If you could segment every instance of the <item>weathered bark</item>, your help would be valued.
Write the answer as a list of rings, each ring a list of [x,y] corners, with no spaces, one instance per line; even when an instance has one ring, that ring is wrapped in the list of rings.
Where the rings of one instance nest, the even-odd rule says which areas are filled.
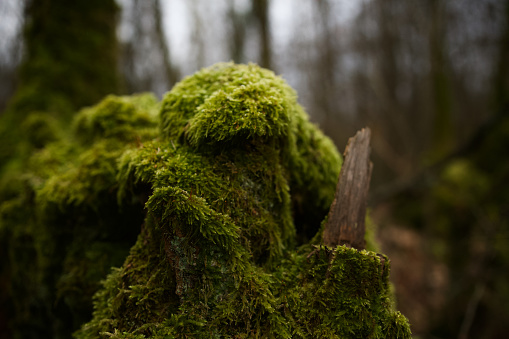
[[[368,193],[372,169],[372,164],[369,159],[371,149],[369,144],[371,132],[369,128],[364,128],[353,137],[349,141],[344,154],[345,159],[341,171],[334,199],[329,212],[328,220],[323,233],[323,240],[325,245],[331,247],[335,247],[339,245],[346,245],[360,250],[365,248],[365,219]]]

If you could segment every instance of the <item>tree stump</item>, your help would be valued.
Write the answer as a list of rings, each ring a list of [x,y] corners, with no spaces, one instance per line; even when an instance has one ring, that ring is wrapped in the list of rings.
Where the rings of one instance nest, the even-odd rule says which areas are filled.
[[[328,219],[323,234],[323,241],[326,246],[333,247],[340,245],[345,245],[360,250],[365,248],[365,219],[366,213],[368,192],[373,165],[369,159],[371,149],[369,144],[371,132],[369,128],[364,128],[358,131],[354,137],[350,138],[346,147],[344,155],[344,162],[341,170],[334,199],[329,212]]]

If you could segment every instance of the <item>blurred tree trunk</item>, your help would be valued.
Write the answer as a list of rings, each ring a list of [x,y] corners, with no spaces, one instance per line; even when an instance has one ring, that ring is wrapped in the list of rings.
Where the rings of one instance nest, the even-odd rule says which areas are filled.
[[[18,80],[18,87],[1,118],[0,127],[0,171],[13,156],[19,155],[18,144],[24,137],[19,127],[32,112],[44,112],[44,115],[67,123],[74,113],[81,107],[93,104],[109,93],[119,92],[119,75],[117,71],[117,48],[116,27],[118,8],[114,0],[76,0],[71,3],[64,0],[34,0],[27,3],[25,14],[24,40],[25,54],[19,69]]]
[[[28,2],[24,35],[26,52],[20,71],[19,79],[20,83],[14,98],[9,108],[22,115],[34,110],[65,114],[76,111],[80,107],[95,103],[105,95],[118,92],[117,53],[116,26],[118,10],[115,0],[78,0],[71,3],[64,0],[35,0]]]
[[[22,50],[22,31],[17,28],[23,24],[23,12],[26,1],[14,0],[4,0],[0,2],[0,16],[7,22],[11,23],[8,25],[4,25],[4,29],[0,29],[0,35],[2,35],[2,43],[0,47],[0,79],[3,79],[0,82],[0,117],[7,106],[7,103],[14,93],[16,86],[18,76],[17,71],[18,66],[21,60]],[[5,27],[15,32],[6,35]]]
[[[119,91],[119,77],[117,69],[117,46],[116,27],[118,8],[114,0],[78,0],[74,1],[54,0],[33,0],[27,2],[25,14],[24,39],[25,54],[19,69],[19,85],[5,112],[0,118],[0,201],[24,201],[27,207],[33,197],[22,176],[26,168],[26,161],[35,148],[42,147],[31,143],[32,136],[56,131],[50,127],[59,126],[61,130],[65,130],[74,113],[84,106],[93,104],[106,95]],[[56,283],[46,276],[34,277],[38,263],[38,250],[47,252],[47,248],[36,249],[33,240],[34,231],[23,223],[12,227],[6,222],[2,213],[0,229],[0,317],[7,316],[0,323],[7,323],[16,328],[16,333],[2,334],[2,338],[53,338],[69,338],[76,328],[75,319],[90,316],[91,308],[84,314],[66,313],[66,323],[54,323],[49,320],[57,310],[53,299],[55,292],[51,287]],[[22,272],[14,279],[8,257],[13,255],[14,249],[19,249],[22,253],[15,261]],[[48,139],[54,140],[51,134]]]
[[[378,37],[375,42],[375,68],[371,80],[374,93],[380,105],[379,109],[370,118],[387,140],[382,143],[377,144],[377,149],[381,155],[391,163],[392,168],[396,170],[399,175],[407,174],[411,169],[410,157],[405,155],[412,154],[413,148],[413,142],[412,127],[408,119],[408,112],[405,112],[397,92],[401,90],[401,81],[404,77],[404,72],[398,64],[401,59],[401,46],[403,42],[399,33],[401,17],[398,11],[405,11],[405,7],[398,1],[375,1],[374,6],[378,24]],[[385,144],[385,150],[380,144]]]
[[[497,108],[509,105],[509,66],[508,62],[509,58],[509,1],[505,1],[505,29],[503,34],[500,40],[500,48],[498,57],[498,61],[494,72],[495,76],[495,87],[494,96],[495,108]]]
[[[167,80],[167,90],[171,89],[171,88],[179,79],[179,75],[177,70],[173,66],[171,62],[169,46],[168,46],[164,30],[162,17],[163,15],[161,9],[161,0],[156,0],[154,3],[154,17],[156,22],[155,26],[156,30],[156,37],[157,43],[159,50],[162,55],[164,72],[166,76]]]
[[[201,69],[199,68],[205,67],[206,61],[205,55],[206,51],[204,36],[204,26],[203,21],[201,16],[202,12],[199,0],[191,0],[189,4],[190,8],[190,14],[193,22],[192,37],[191,35],[192,45],[192,53],[194,57],[195,61],[196,69]]]
[[[430,75],[431,91],[433,106],[433,136],[431,148],[431,155],[432,161],[436,161],[450,153],[454,145],[455,136],[452,117],[452,92],[451,85],[448,73],[448,60],[445,41],[446,37],[445,24],[444,20],[445,15],[444,2],[439,0],[429,0],[431,24],[429,39],[430,61]]]
[[[246,36],[246,14],[238,12],[235,7],[235,0],[228,0],[228,17],[230,21],[230,37],[229,42],[230,56],[234,62],[239,63],[244,62],[245,57],[244,53]]]
[[[259,62],[260,66],[270,69],[272,64],[271,57],[271,44],[270,33],[269,10],[269,4],[267,0],[253,0],[252,3],[253,16],[258,25],[259,38],[260,44],[260,53]]]
[[[315,84],[312,88],[316,104],[323,116],[323,130],[329,135],[333,135],[335,128],[332,124],[334,119],[334,115],[338,113],[333,98],[335,98],[336,84],[335,77],[338,58],[337,42],[338,38],[335,34],[334,29],[335,23],[331,21],[330,12],[330,4],[328,0],[316,0],[318,23],[320,35],[317,40],[316,49],[318,53],[318,57],[315,69],[313,71],[315,74]]]
[[[122,41],[120,59],[121,71],[124,75],[123,91],[129,93],[139,92],[146,90],[152,86],[153,78],[153,69],[150,55],[154,47],[154,33],[152,16],[153,14],[154,1],[149,1],[132,0],[125,4],[123,10],[126,23],[132,33],[127,41]],[[158,70],[160,75],[165,73]],[[144,24],[145,21],[151,25]]]
[[[124,7],[124,25],[128,26],[128,30],[133,32],[125,41],[122,41],[122,50],[120,55],[122,72],[125,79],[124,90],[129,93],[149,91],[155,92],[159,96],[170,89],[172,85],[176,83],[179,77],[178,71],[176,70],[171,61],[169,48],[164,30],[161,6],[160,0],[151,1],[133,0]]]

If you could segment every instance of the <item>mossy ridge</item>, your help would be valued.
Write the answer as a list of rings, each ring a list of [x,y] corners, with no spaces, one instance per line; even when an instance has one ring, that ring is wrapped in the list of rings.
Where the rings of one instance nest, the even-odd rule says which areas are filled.
[[[14,335],[22,337],[67,337],[89,318],[92,310],[91,297],[98,289],[100,280],[104,278],[111,266],[118,266],[123,262],[139,231],[139,226],[143,219],[143,202],[134,195],[120,210],[115,197],[118,187],[116,178],[117,160],[125,150],[137,147],[148,138],[153,139],[157,134],[156,113],[159,105],[152,94],[127,97],[109,97],[95,107],[85,109],[77,116],[74,128],[66,133],[58,134],[56,138],[47,142],[43,148],[34,151],[26,163],[24,174],[16,176],[16,181],[20,187],[14,195],[6,195],[0,206],[0,228],[8,237],[7,253],[10,265],[11,285],[10,297],[17,316],[13,321]],[[108,134],[101,128],[104,124],[115,125],[117,130]],[[45,126],[38,117],[31,126]],[[31,253],[30,261],[24,260],[26,253]]]
[[[124,152],[119,161],[119,202],[128,199],[138,186],[149,185],[151,194],[146,204],[147,214],[143,230],[125,263],[105,280],[103,289],[96,294],[94,318],[74,335],[78,338],[166,338],[335,337],[410,338],[407,320],[392,309],[387,285],[388,267],[383,268],[377,254],[340,247],[334,250],[321,249],[308,263],[309,244],[297,252],[293,251],[295,232],[292,216],[292,192],[300,192],[299,203],[324,210],[315,225],[322,219],[332,199],[341,161],[331,142],[312,125],[296,102],[294,93],[280,78],[253,65],[220,64],[187,78],[166,95],[161,110],[162,139],[145,143],[143,147]],[[219,126],[212,132],[205,124],[212,121],[214,112],[224,121],[243,121],[245,127]],[[239,99],[226,91],[249,88],[244,111],[234,111]],[[267,112],[278,111],[274,120],[259,116],[257,98],[261,96]],[[271,83],[271,100],[264,101],[264,92],[255,89],[257,81],[262,89],[267,89],[267,82]],[[263,127],[259,133],[254,131],[254,125]],[[154,269],[161,264],[165,269]]]

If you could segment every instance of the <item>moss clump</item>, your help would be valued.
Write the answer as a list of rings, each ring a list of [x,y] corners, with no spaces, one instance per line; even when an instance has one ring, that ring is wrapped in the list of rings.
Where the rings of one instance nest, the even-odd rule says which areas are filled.
[[[409,338],[409,328],[405,318],[393,310],[388,295],[388,265],[383,265],[376,253],[339,248],[333,251],[320,247],[315,256],[307,257],[314,250],[307,245],[297,250],[296,234],[307,230],[312,236],[316,233],[333,197],[341,159],[330,141],[311,123],[296,101],[295,93],[281,78],[254,65],[219,64],[185,79],[166,95],[161,106],[161,138],[124,152],[118,162],[119,203],[130,200],[138,192],[144,192],[149,197],[146,203],[146,218],[136,244],[120,269],[115,269],[104,282],[103,288],[95,297],[94,318],[75,333],[76,338],[160,338],[337,337]],[[316,212],[296,229],[302,211],[307,209]]]
[[[269,159],[277,157],[287,173],[287,184],[291,186],[292,209],[299,240],[308,240],[317,232],[317,226],[329,208],[333,196],[340,165],[340,158],[332,142],[321,133],[313,124],[309,123],[307,115],[296,101],[296,93],[286,82],[269,71],[253,65],[243,66],[235,66],[231,64],[219,64],[194,74],[179,83],[166,96],[162,103],[161,120],[162,135],[175,144],[180,143],[191,146],[201,151],[222,152],[227,156],[234,154],[259,156]],[[251,162],[259,161],[252,158]]]
[[[119,208],[117,201],[117,160],[125,150],[138,147],[147,139],[153,139],[157,134],[156,114],[158,107],[157,99],[150,94],[130,97],[119,97],[109,96],[96,106],[82,110],[76,117],[73,130],[57,133],[51,127],[54,120],[48,120],[47,115],[31,115],[25,126],[27,133],[33,137],[33,154],[26,163],[26,170],[23,174],[4,178],[0,193],[0,235],[3,242],[7,269],[2,272],[2,278],[9,282],[7,293],[10,309],[13,338],[67,338],[84,322],[89,320],[92,310],[92,297],[99,288],[99,281],[107,275],[111,267],[121,265],[135,241],[144,217],[142,201],[132,199]]]
[[[81,142],[87,144],[106,139],[115,139],[128,143],[134,141],[153,137],[154,133],[153,129],[155,120],[157,119],[158,107],[155,97],[151,95],[147,95],[128,97],[119,97],[110,95],[104,99],[97,105],[93,107],[84,109],[74,120],[75,135]]]
[[[49,143],[30,159],[31,169],[26,177],[27,196],[18,195],[5,205],[1,227],[30,237],[29,247],[39,258],[33,265],[37,278],[45,290],[43,295],[30,284],[19,284],[28,291],[25,298],[15,286],[26,272],[20,272],[11,282],[19,311],[27,310],[29,301],[40,298],[42,306],[56,305],[51,311],[32,314],[31,323],[47,317],[55,328],[67,323],[86,322],[74,335],[78,338],[163,338],[338,337],[409,338],[409,329],[405,318],[391,308],[387,283],[388,268],[375,253],[339,248],[332,250],[306,244],[313,235],[315,244],[320,242],[319,228],[333,198],[341,160],[331,141],[309,122],[307,116],[297,103],[294,91],[279,77],[254,65],[238,65],[227,63],[205,69],[177,84],[160,105],[159,126],[152,112],[158,106],[152,98],[145,96],[130,98],[108,97],[96,106],[82,111],[75,120],[69,138]],[[87,300],[101,277],[107,277],[95,296],[93,318],[86,323]],[[23,257],[20,239],[9,248],[14,263]],[[14,212],[28,201],[37,211],[37,216]],[[120,265],[107,276],[104,269],[112,265]],[[138,237],[126,256],[131,236]],[[17,325],[31,322],[23,317]]]
[[[409,338],[410,334],[406,318],[392,309],[388,280],[389,272],[389,263],[387,257],[368,251],[360,251],[342,246],[332,249],[316,245],[314,252],[304,251],[289,255],[274,274],[279,283],[278,304],[292,330],[292,337],[303,338]]]

